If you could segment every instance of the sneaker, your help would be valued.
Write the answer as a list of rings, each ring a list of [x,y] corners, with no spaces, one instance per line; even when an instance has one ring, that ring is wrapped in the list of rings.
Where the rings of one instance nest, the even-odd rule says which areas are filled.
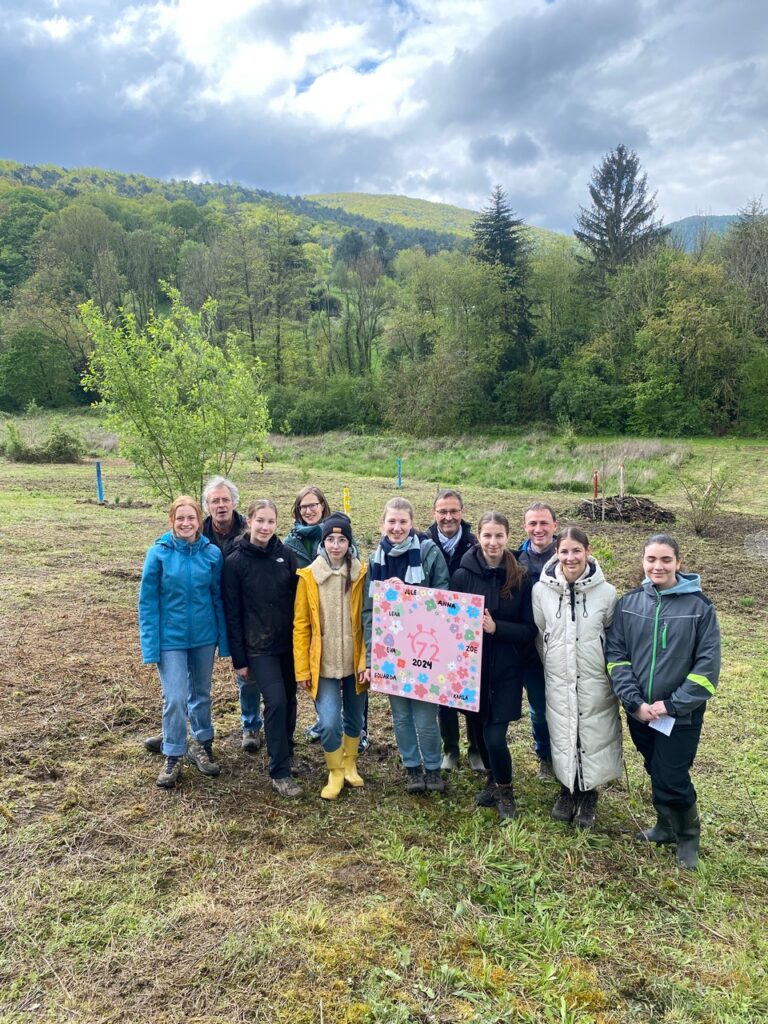
[[[540,758],[539,761],[539,765],[537,773],[537,778],[539,781],[546,782],[555,781],[555,776],[552,767],[551,759]]]
[[[561,790],[550,813],[551,820],[570,823],[574,816],[576,808],[575,797],[566,786],[561,785]]]
[[[512,785],[496,785],[496,798],[495,803],[501,824],[505,824],[516,817],[516,804]]]
[[[186,756],[188,761],[197,768],[203,774],[209,776],[218,776],[221,770],[219,764],[214,760],[212,744],[211,740],[205,741],[201,743],[192,739],[189,744]]]
[[[182,758],[178,756],[168,756],[161,771],[156,780],[156,785],[161,788],[171,789],[175,787],[180,780],[182,768]]]
[[[475,794],[475,805],[482,807],[494,807],[496,804],[496,789],[493,774],[487,771],[484,788]]]
[[[314,724],[305,730],[305,736],[306,740],[310,743],[314,743],[319,742],[320,738],[321,738],[319,729],[317,728],[316,724]]]
[[[459,756],[457,752],[446,752],[442,759],[441,766],[441,770],[449,771],[458,769],[459,765]]]
[[[242,729],[241,750],[250,754],[256,753],[260,749],[262,742],[261,730],[252,730]]]
[[[446,786],[439,769],[427,769],[425,773],[425,781],[426,791],[442,793],[445,792]]]
[[[415,767],[406,768],[406,792],[410,794],[420,794],[426,792],[426,781],[422,766]]]
[[[295,782],[293,778],[289,777],[271,780],[272,788],[282,797],[288,799],[300,799],[304,794],[302,787]]]
[[[149,752],[158,754],[162,753],[163,734],[159,734],[146,737],[143,741],[144,748]]]
[[[371,742],[366,731],[362,729],[358,750],[358,755],[363,754],[371,746]]]
[[[596,811],[596,806],[598,798],[598,793],[597,789],[591,789],[583,792],[579,794],[574,817],[573,822],[576,827],[583,830],[591,829],[595,825]]]
[[[470,767],[474,772],[484,772],[486,769],[481,756],[479,752],[475,750],[470,750],[468,754],[468,759]]]

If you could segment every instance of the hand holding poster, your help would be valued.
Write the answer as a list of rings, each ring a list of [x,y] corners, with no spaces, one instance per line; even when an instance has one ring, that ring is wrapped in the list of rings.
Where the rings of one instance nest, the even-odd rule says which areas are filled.
[[[471,711],[479,709],[484,600],[481,596],[409,586],[396,580],[373,582],[372,645],[372,690]]]

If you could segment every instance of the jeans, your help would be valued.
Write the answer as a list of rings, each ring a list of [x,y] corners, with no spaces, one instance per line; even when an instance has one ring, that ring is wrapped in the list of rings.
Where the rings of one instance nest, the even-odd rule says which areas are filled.
[[[293,752],[293,733],[295,729],[297,705],[296,698],[296,686],[291,655],[263,655],[248,658],[249,680],[264,700],[264,729],[269,760],[268,769],[270,777],[274,779],[288,778],[291,774],[290,758]]]
[[[456,708],[438,706],[438,721],[445,754],[459,754],[460,731],[459,712]],[[479,752],[475,720],[467,714],[463,712],[465,720],[469,753]]]
[[[651,779],[653,802],[656,807],[668,807],[674,810],[687,810],[696,802],[697,794],[690,777],[690,772],[697,750],[703,723],[704,707],[692,713],[690,722],[676,721],[671,734],[666,736],[630,715],[627,718],[630,735],[636,748],[643,757],[645,770]]]
[[[359,738],[361,733],[366,692],[357,694],[355,675],[351,674],[341,680],[324,677],[319,678],[315,707],[318,718],[321,744],[324,751],[330,753],[338,750],[342,744],[342,733],[353,738]]]
[[[551,760],[551,752],[550,737],[546,717],[545,682],[543,668],[540,662],[524,667],[523,674],[523,680],[528,699],[530,720],[533,737],[534,749],[537,757],[542,760]]]
[[[439,769],[441,762],[441,742],[437,716],[437,705],[428,702],[397,696],[391,694],[389,698],[396,741],[405,768],[419,767],[423,763],[427,770]]]
[[[487,765],[492,774],[496,783],[500,785],[509,785],[512,781],[512,764],[507,741],[508,722],[486,722],[483,727],[483,736],[486,747]]]
[[[183,756],[187,751],[187,718],[193,737],[200,742],[212,740],[214,733],[211,718],[211,679],[216,645],[206,645],[187,649],[163,651],[157,664],[162,686],[163,698],[163,712],[162,716],[163,738],[162,752],[167,756]]]
[[[257,732],[263,728],[263,719],[260,713],[261,698],[259,688],[249,677],[245,678],[235,675],[235,679],[238,686],[241,711],[242,730]]]

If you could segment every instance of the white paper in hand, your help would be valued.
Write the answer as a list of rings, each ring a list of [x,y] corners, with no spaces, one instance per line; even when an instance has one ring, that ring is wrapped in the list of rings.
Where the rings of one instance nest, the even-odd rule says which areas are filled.
[[[659,718],[649,721],[648,723],[650,727],[662,733],[667,736],[671,735],[675,722],[674,716],[664,715]]]

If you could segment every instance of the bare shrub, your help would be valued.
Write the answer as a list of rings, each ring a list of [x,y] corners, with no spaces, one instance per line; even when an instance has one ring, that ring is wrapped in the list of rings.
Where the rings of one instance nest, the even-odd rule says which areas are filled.
[[[687,517],[690,527],[699,535],[706,533],[722,510],[725,501],[735,487],[736,481],[733,472],[725,467],[715,467],[714,460],[710,465],[708,475],[703,479],[695,479],[680,475],[680,482],[689,510]]]

